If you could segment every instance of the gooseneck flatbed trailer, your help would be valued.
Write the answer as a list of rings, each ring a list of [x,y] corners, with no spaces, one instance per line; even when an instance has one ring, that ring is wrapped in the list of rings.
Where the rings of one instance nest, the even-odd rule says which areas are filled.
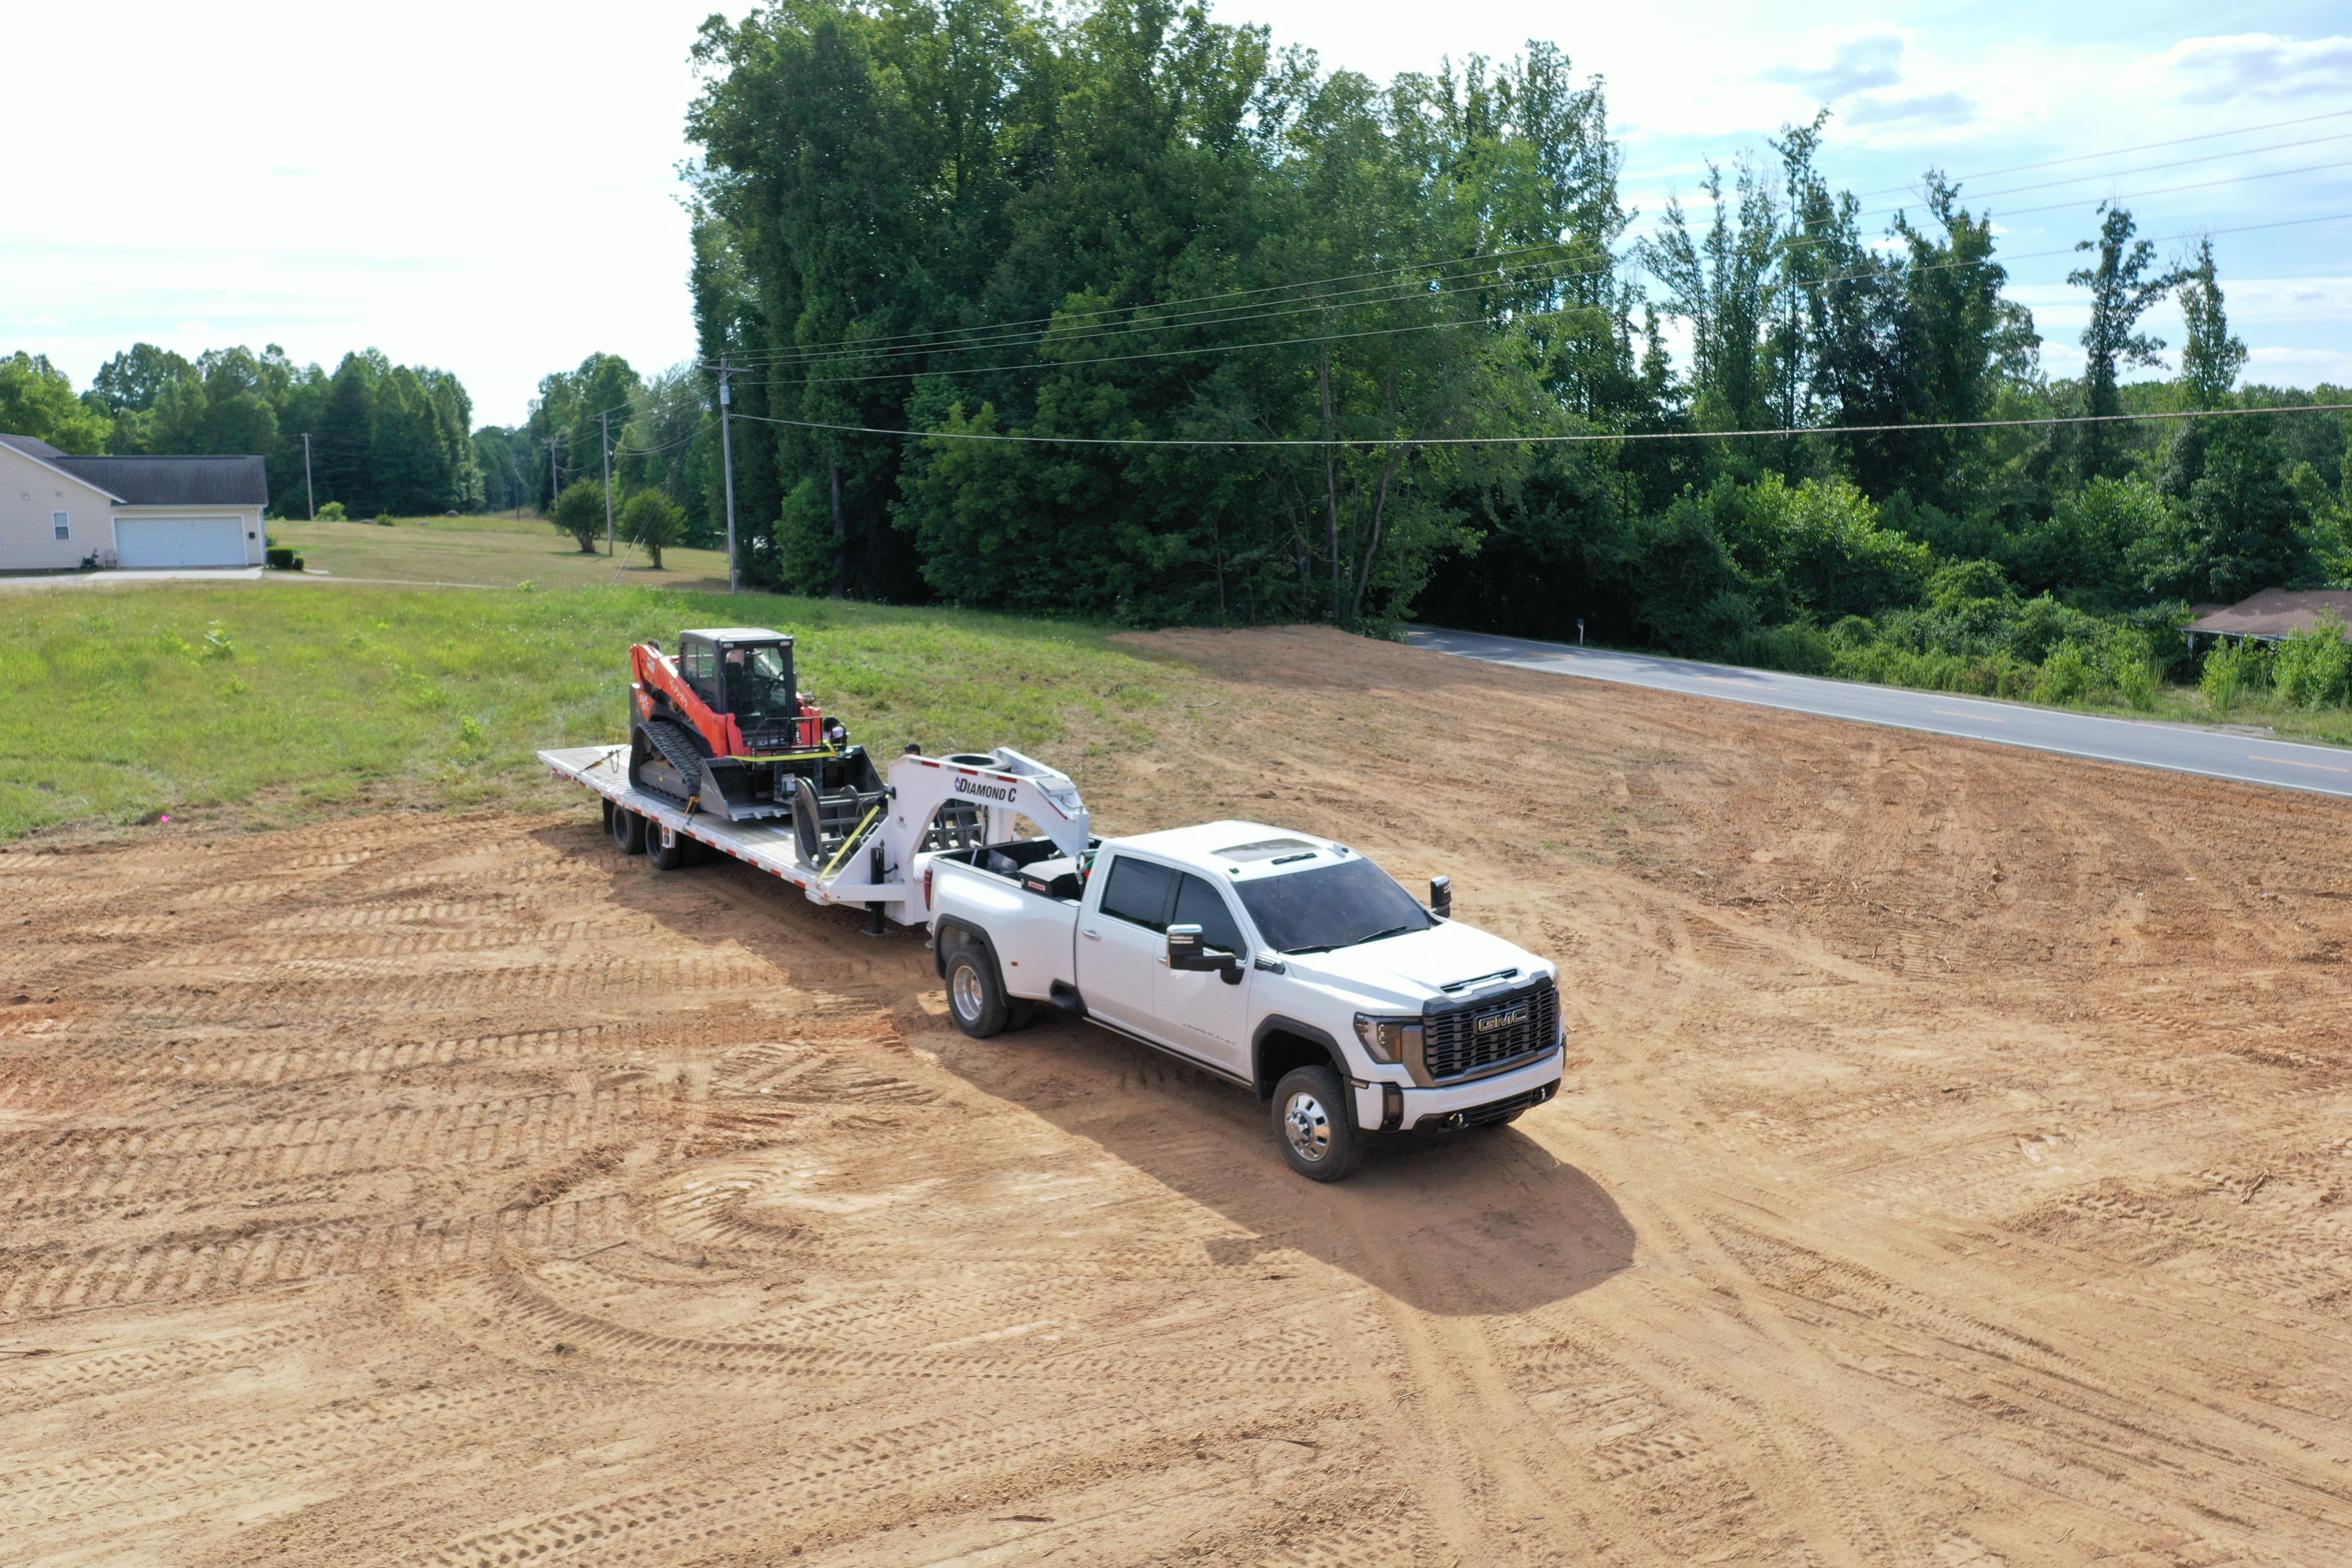
[[[1088,815],[1073,783],[1061,773],[1010,749],[935,758],[910,752],[891,762],[882,799],[856,824],[832,832],[814,811],[742,819],[679,804],[668,792],[632,784],[629,744],[541,750],[537,757],[551,773],[602,795],[606,826],[624,851],[643,847],[654,866],[677,869],[710,852],[728,856],[798,888],[811,902],[861,907],[874,919],[873,930],[929,921],[923,863],[934,852],[976,849],[1014,839],[1017,818],[1026,817],[1067,856],[1083,857],[1093,847]]]

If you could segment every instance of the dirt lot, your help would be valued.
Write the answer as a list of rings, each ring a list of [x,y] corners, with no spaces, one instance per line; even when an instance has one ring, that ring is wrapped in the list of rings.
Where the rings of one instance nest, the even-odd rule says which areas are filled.
[[[1287,1174],[1249,1097],[1087,1029],[1054,1022],[983,1045],[951,1031],[919,935],[875,941],[730,867],[665,876],[610,850],[585,807],[565,817],[389,816],[269,836],[217,833],[0,857],[0,1560],[264,1564],[1298,1563],[2339,1564],[2352,1560],[2352,832],[2345,804],[1494,668],[1317,633],[1148,638],[1204,668],[1155,746],[1081,770],[1100,826],[1132,831],[1214,811],[1339,833],[1409,878],[1453,872],[1460,913],[1561,959],[1575,1030],[1570,1092],[1508,1129],[1375,1152],[1358,1180],[1327,1190]]]

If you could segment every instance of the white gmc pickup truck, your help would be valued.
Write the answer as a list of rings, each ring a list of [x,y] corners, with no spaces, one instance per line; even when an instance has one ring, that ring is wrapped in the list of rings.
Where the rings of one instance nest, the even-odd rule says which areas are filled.
[[[1270,1106],[1283,1156],[1301,1175],[1330,1182],[1350,1173],[1369,1131],[1446,1130],[1503,1124],[1559,1090],[1565,1054],[1555,964],[1450,918],[1450,886],[1440,878],[1425,908],[1378,866],[1339,843],[1256,824],[1221,822],[1093,843],[1080,857],[1045,838],[927,854],[924,874],[937,963],[957,1026],[976,1038],[1022,1026],[1040,1005],[1055,1006],[1252,1089]]]

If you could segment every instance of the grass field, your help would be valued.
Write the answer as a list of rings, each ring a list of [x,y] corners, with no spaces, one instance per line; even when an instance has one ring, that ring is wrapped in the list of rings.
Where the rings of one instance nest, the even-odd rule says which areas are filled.
[[[252,826],[281,826],[322,812],[402,802],[459,805],[545,798],[551,789],[532,756],[537,748],[624,738],[628,643],[696,625],[761,623],[798,635],[802,686],[883,756],[915,740],[932,751],[982,745],[1053,746],[1060,762],[1129,741],[1134,713],[1160,704],[1174,683],[1163,663],[1108,646],[1092,627],[933,609],[915,610],[763,595],[747,599],[631,587],[468,593],[277,579],[257,584],[127,586],[102,595],[51,593],[16,599],[0,628],[0,840],[60,826],[98,826],[232,806]]]
[[[527,581],[541,587],[636,584],[702,592],[723,592],[728,583],[724,550],[673,549],[664,552],[664,570],[654,572],[645,555],[625,542],[616,543],[614,556],[583,553],[573,541],[540,518],[495,515],[402,520],[390,528],[364,521],[272,521],[268,528],[273,541],[301,552],[307,565],[343,578],[509,588]]]

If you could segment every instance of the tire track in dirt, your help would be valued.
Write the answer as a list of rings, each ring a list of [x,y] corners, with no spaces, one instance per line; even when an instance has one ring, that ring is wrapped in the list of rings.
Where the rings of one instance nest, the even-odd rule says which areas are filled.
[[[1452,873],[1461,915],[1560,958],[1577,1061],[1565,1095],[1506,1131],[1374,1154],[1358,1181],[1328,1190],[1286,1176],[1248,1095],[1066,1022],[982,1043],[953,1033],[919,940],[876,941],[731,864],[667,877],[615,855],[586,810],[559,819],[398,815],[277,833],[0,853],[0,889],[37,921],[0,963],[0,1532],[34,1557],[108,1552],[218,1564],[1014,1561],[1908,1564],[2351,1558],[2352,1373],[2345,1372],[2352,914],[2352,811],[2307,801],[1627,691],[1590,691],[1336,636],[1280,631],[1159,636],[1218,707],[1150,715],[1150,743],[1070,752],[1106,830],[1247,816],[1345,837],[1408,879]]]

